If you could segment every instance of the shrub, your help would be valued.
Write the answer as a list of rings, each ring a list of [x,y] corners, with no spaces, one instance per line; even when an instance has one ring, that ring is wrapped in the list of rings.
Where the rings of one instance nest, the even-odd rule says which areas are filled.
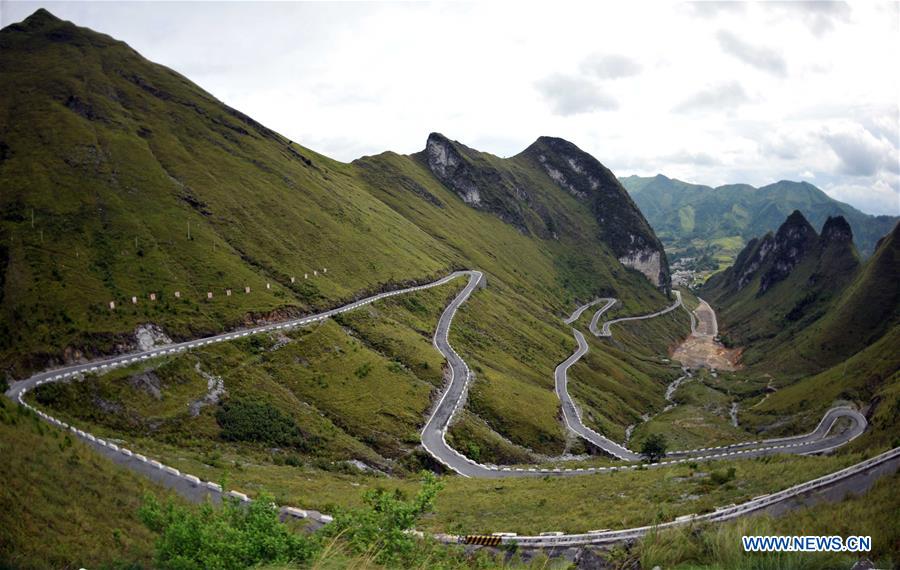
[[[422,472],[422,489],[411,499],[407,500],[400,490],[392,492],[382,489],[371,489],[364,494],[365,507],[338,512],[333,523],[322,529],[327,536],[339,536],[355,553],[376,553],[375,562],[391,567],[411,567],[420,565],[418,558],[426,554],[429,549],[416,548],[422,546],[409,532],[420,517],[433,509],[436,496],[443,486],[433,473]]]
[[[717,485],[721,485],[730,481],[734,479],[736,474],[736,469],[732,466],[725,470],[725,469],[713,471],[710,475],[711,481]]]
[[[299,428],[293,419],[270,404],[257,402],[238,400],[230,400],[223,403],[216,413],[216,419],[222,429],[221,436],[224,440],[256,442],[284,446],[304,447],[305,443]]]
[[[226,500],[220,509],[206,503],[198,508],[179,506],[170,501],[163,506],[153,495],[147,494],[139,511],[140,518],[147,527],[160,535],[155,543],[155,566],[160,568],[197,569],[215,568],[224,569],[241,569],[265,563],[300,563],[310,560],[320,548],[314,540],[293,532],[278,520],[278,512],[270,497],[263,496],[245,506],[232,499]]]

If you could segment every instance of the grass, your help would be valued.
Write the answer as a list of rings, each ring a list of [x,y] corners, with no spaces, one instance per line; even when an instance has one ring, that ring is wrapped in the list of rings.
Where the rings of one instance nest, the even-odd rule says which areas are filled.
[[[0,398],[0,449],[4,458],[0,465],[0,478],[3,482],[0,500],[0,566],[14,568],[111,567],[151,567],[153,535],[141,524],[137,514],[141,496],[147,492],[163,498],[169,494],[162,489],[108,461],[68,434],[38,420],[37,416]]]
[[[849,568],[862,557],[868,558],[879,568],[896,568],[900,555],[900,525],[895,514],[900,506],[896,490],[900,477],[895,474],[881,479],[865,494],[849,497],[838,503],[823,503],[789,512],[777,518],[766,515],[750,517],[727,523],[691,526],[652,534],[642,539],[630,557],[639,560],[643,567],[733,569],[818,569]],[[740,537],[749,535],[764,536],[778,535],[855,536],[872,536],[873,552],[864,554],[824,553],[744,553]]]

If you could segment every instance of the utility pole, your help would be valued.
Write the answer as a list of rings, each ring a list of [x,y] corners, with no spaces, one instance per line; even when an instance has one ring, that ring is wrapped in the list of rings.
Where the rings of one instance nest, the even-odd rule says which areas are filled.
[[[31,212],[31,225],[32,229],[35,227],[34,210],[32,207]]]
[[[190,226],[190,221],[188,221],[187,224],[187,239],[190,240],[191,240]]]

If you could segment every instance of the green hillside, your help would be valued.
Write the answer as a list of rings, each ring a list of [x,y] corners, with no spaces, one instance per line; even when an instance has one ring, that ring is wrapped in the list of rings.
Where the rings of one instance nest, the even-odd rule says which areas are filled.
[[[446,440],[473,459],[495,464],[613,464],[564,428],[552,372],[577,346],[565,318],[579,304],[601,297],[618,297],[606,318],[646,314],[672,304],[669,261],[651,222],[671,207],[682,225],[701,235],[708,214],[671,203],[644,215],[611,171],[571,142],[545,136],[509,159],[486,154],[436,132],[428,135],[422,151],[409,155],[386,152],[343,164],[303,147],[220,102],[178,73],[148,61],[124,43],[40,11],[0,31],[0,369],[9,382],[50,366],[135,350],[151,338],[163,343],[308,313],[400,285],[425,282],[462,267],[483,270],[486,279],[455,315],[449,341],[470,367],[473,380]],[[679,406],[666,412],[666,386],[685,373],[670,354],[691,330],[686,310],[617,325],[613,338],[587,338],[591,351],[569,370],[569,388],[585,424],[614,440],[665,432],[673,445],[700,446],[804,429],[835,401],[868,407],[874,429],[834,455],[731,458],[569,477],[503,479],[440,477],[447,488],[416,528],[439,533],[572,531],[646,524],[749,499],[847,466],[892,443],[897,432],[897,228],[866,263],[861,261],[844,217],[824,218],[821,235],[796,211],[776,232],[751,241],[732,268],[715,277],[701,294],[716,306],[726,342],[744,345],[745,371],[697,374],[673,399]],[[449,373],[432,340],[439,315],[465,284],[459,279],[440,286],[385,299],[307,326],[249,336],[34,388],[27,401],[61,419],[181,470],[286,504],[332,512],[362,504],[364,493],[387,500],[416,493],[420,469],[444,470],[421,446],[420,431]],[[152,534],[135,522],[139,492],[164,493],[107,463],[14,404],[0,401],[0,444],[4,456],[0,566],[95,567],[150,564]],[[728,229],[718,243],[738,250],[744,234]],[[337,542],[338,559],[313,562],[313,568],[350,566]],[[741,405],[739,427],[725,417],[735,401]],[[734,223],[757,216],[734,206]],[[358,563],[362,568],[379,553],[366,551]],[[575,326],[585,329],[591,310]],[[43,549],[36,535],[54,542]]]
[[[753,238],[775,230],[792,210],[799,210],[816,227],[821,227],[829,216],[843,216],[850,224],[860,253],[864,257],[871,256],[878,240],[890,231],[899,218],[895,216],[874,216],[865,214],[849,205],[833,199],[811,184],[803,182],[782,181],[758,188],[745,184],[735,184],[713,187],[689,183],[659,175],[653,177],[628,176],[620,179],[668,249],[676,257],[707,257],[707,263],[723,268],[731,263],[741,247]]]
[[[256,320],[302,312],[401,281],[423,280],[460,266],[473,266],[531,296],[544,310],[563,313],[574,299],[614,291],[638,303],[665,304],[653,284],[668,287],[667,266],[658,241],[613,175],[572,144],[560,151],[546,150],[548,164],[583,163],[586,176],[569,171],[566,186],[550,177],[548,169],[521,156],[507,161],[466,150],[458,174],[475,181],[486,198],[481,204],[466,204],[451,182],[441,182],[421,156],[380,155],[349,164],[336,162],[292,142],[220,102],[176,72],[147,61],[122,42],[60,20],[42,10],[0,32],[0,143],[4,149],[0,163],[0,274],[2,278],[0,364],[14,377],[53,363],[132,347],[135,326],[153,322],[176,340]],[[622,228],[624,235],[609,235],[596,216],[601,199],[605,208],[634,224]],[[657,269],[650,284],[639,272],[627,270],[616,258],[641,268],[639,256],[655,254]]]
[[[153,536],[140,521],[137,511],[143,494],[151,493],[160,498],[171,496],[161,488],[109,461],[64,431],[48,426],[33,413],[0,397],[0,446],[4,459],[0,464],[0,478],[3,482],[3,490],[0,494],[0,567],[7,568],[151,567]]]
[[[520,460],[533,452],[558,455],[570,445],[558,417],[559,402],[553,390],[552,369],[570,353],[575,342],[561,320],[579,302],[605,294],[623,298],[618,314],[639,314],[668,305],[669,269],[660,241],[613,174],[595,159],[564,140],[543,136],[517,156],[503,160],[432,133],[423,152],[408,156],[388,152],[343,164],[301,147],[220,102],[177,73],[147,61],[122,42],[57,19],[44,10],[0,32],[0,101],[6,111],[0,117],[2,207],[3,283],[0,360],[8,377],[16,378],[50,364],[132,349],[138,326],[153,325],[176,341],[260,320],[303,313],[402,282],[427,280],[461,266],[484,270],[489,285],[468,303],[453,326],[454,343],[476,368],[467,413],[449,436],[485,455]],[[223,377],[233,411],[272,406],[287,424],[302,425],[302,461],[358,459],[401,474],[410,468],[417,432],[441,383],[441,362],[431,346],[433,326],[455,283],[400,303],[386,302],[367,318],[356,314],[283,339],[241,344],[40,394],[46,405],[127,433],[216,448],[224,438],[215,405],[190,416],[188,406],[202,397],[208,374]],[[678,371],[657,358],[689,330],[686,315],[673,316],[642,327],[641,335],[624,334],[618,347],[599,342],[577,380],[590,420],[616,438],[648,408],[662,408],[663,387]]]

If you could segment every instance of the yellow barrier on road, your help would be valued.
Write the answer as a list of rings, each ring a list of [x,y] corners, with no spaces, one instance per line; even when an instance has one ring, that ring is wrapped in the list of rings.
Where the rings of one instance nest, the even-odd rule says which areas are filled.
[[[488,546],[495,546],[500,545],[502,538],[503,537],[486,535],[465,535],[464,540],[465,544],[470,544]]]

